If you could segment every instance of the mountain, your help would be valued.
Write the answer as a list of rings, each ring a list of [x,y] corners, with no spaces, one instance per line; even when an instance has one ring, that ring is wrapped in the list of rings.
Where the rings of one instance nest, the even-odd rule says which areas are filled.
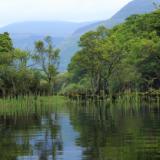
[[[53,37],[53,41],[56,46],[63,42],[63,41],[79,28],[87,25],[91,23],[89,22],[80,23],[72,22],[52,22],[38,21],[36,22],[23,22],[10,24],[6,26],[0,28],[0,33],[7,32],[9,32],[13,41],[15,47],[19,48],[24,49],[28,48],[31,49],[34,47],[34,42],[37,40],[42,39],[45,37],[43,36],[49,35]]]
[[[148,13],[152,11],[157,8],[156,7],[155,4],[159,4],[160,2],[160,0],[134,0],[130,2],[120,10],[112,17],[110,19],[95,23],[88,25],[84,27],[78,29],[74,34],[80,35],[90,30],[92,30],[96,28],[100,25],[103,25],[107,27],[108,28],[110,28],[118,24],[123,22],[125,19],[131,15],[137,14],[141,14]]]
[[[44,36],[46,35],[42,35],[26,34],[11,34],[11,35],[13,42],[13,43],[16,48],[20,48],[26,50],[26,49],[29,50],[27,49],[31,50],[35,47],[34,46],[35,41],[44,39]],[[64,37],[51,37],[53,38],[53,42],[55,46],[57,46],[62,43],[65,39]]]
[[[71,35],[73,36],[68,37],[61,43],[57,46],[57,47],[61,49],[61,58],[60,69],[61,71],[65,71],[66,70],[69,63],[72,57],[79,48],[78,46],[78,42],[80,37],[76,35]]]
[[[23,22],[10,24],[1,28],[0,29],[0,33],[3,32],[8,32],[15,35],[17,34],[18,35],[22,34],[29,35],[50,35],[54,37],[66,37],[72,34],[75,30],[86,25],[91,23],[87,22],[82,23],[68,22],[63,22],[59,21],[55,22],[42,21],[38,21],[36,22]]]

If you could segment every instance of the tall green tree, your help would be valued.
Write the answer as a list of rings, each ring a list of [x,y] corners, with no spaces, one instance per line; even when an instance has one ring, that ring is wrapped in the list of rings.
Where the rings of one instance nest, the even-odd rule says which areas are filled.
[[[39,65],[39,66],[44,74],[49,85],[50,94],[52,93],[54,81],[55,81],[55,78],[58,73],[59,57],[60,50],[53,47],[52,37],[48,36],[44,38],[44,41],[39,41],[35,42],[35,47],[36,55],[35,53],[34,59]]]
[[[117,63],[119,62],[120,58],[118,44],[115,44],[115,38],[113,37],[109,39],[107,37],[111,36],[110,35],[110,31],[104,27],[102,26],[95,31],[91,31],[82,36],[79,43],[81,50],[78,52],[76,54],[72,59],[70,64],[69,65],[68,70],[69,68],[69,72],[73,73],[73,75],[81,77],[81,79],[85,77],[89,77],[87,78],[90,79],[91,89],[93,94],[98,94],[102,91],[108,92],[108,82],[112,72],[114,72],[114,69]]]

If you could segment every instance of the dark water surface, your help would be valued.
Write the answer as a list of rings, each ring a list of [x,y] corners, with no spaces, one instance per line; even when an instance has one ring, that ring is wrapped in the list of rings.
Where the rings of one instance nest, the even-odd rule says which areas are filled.
[[[16,116],[0,116],[0,160],[160,160],[160,108],[152,106],[142,106],[138,108],[132,107],[96,106],[94,105],[89,107],[73,105],[75,106],[70,106],[42,113],[33,112],[32,114],[20,114]]]

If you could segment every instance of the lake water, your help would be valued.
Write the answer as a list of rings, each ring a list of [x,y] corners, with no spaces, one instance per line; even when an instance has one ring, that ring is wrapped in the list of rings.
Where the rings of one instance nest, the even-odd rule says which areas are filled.
[[[74,104],[76,105],[70,105],[63,107],[56,107],[55,109],[39,113],[35,112],[28,114],[19,114],[15,116],[0,116],[0,160],[160,160],[160,108],[153,106],[143,105],[137,108],[133,106],[124,107],[93,105],[88,106],[82,105],[81,106]]]

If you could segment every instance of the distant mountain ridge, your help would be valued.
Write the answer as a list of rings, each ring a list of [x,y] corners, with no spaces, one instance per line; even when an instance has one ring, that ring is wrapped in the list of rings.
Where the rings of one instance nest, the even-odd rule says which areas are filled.
[[[13,42],[13,43],[16,48],[20,48],[26,50],[31,50],[35,47],[34,46],[35,41],[39,40],[43,40],[45,35],[41,35],[27,34],[11,34],[11,35]],[[62,43],[65,39],[64,37],[52,37],[53,39],[53,45],[56,46],[57,46]]]
[[[15,35],[21,35],[25,34],[32,35],[32,34],[37,35],[50,35],[56,37],[66,37],[72,34],[75,30],[79,28],[87,25],[91,23],[92,22],[87,22],[81,23],[71,22],[55,21],[51,22],[47,21],[29,21],[27,22],[22,22],[10,24],[6,26],[0,28],[0,33],[3,32],[8,32]]]
[[[99,22],[92,24],[89,25],[78,29],[74,34],[78,34],[80,35],[88,31],[96,28],[100,25],[103,25],[107,27],[108,28],[110,28],[118,24],[123,22],[125,19],[131,15],[136,14],[141,14],[148,13],[152,11],[156,8],[154,4],[160,4],[160,0],[134,0],[130,2],[116,13],[115,15],[110,18],[110,19]]]

